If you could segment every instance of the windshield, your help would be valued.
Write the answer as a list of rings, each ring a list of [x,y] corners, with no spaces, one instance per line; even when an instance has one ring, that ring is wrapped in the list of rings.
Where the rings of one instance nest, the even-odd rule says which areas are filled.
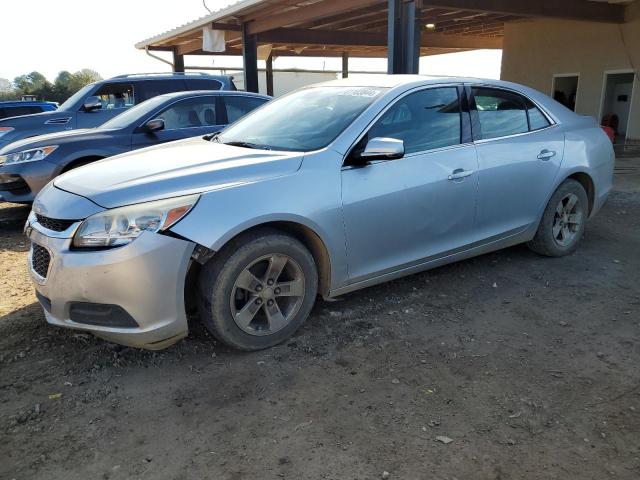
[[[151,112],[166,102],[167,100],[166,96],[162,95],[152,98],[126,110],[120,114],[101,125],[97,128],[104,129],[118,129],[130,126],[132,123],[140,121],[143,117]]]
[[[220,143],[233,144],[250,148],[259,148],[292,151],[310,151],[326,147],[351,123],[387,89],[376,87],[338,87],[323,86],[303,89],[271,102],[243,118],[226,129],[216,138]]]
[[[82,88],[66,100],[58,109],[60,111],[67,111],[71,110],[74,105],[82,98],[86,96],[91,90],[94,86],[93,83]]]

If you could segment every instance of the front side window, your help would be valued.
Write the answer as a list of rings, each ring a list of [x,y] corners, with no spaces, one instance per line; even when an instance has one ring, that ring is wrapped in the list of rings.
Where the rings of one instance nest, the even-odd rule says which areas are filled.
[[[481,139],[488,139],[524,133],[529,131],[527,115],[524,99],[520,96],[516,94],[501,90],[481,87],[477,87],[473,89],[476,106],[481,129]]]
[[[446,147],[459,144],[461,140],[461,128],[460,105],[457,88],[453,87],[441,87],[428,89],[407,95],[398,101],[382,115],[367,133],[365,141],[377,137],[385,137],[403,140],[406,154]]]
[[[268,99],[257,98],[259,97],[238,96],[233,95],[224,97],[224,101],[228,119],[228,123],[232,123],[253,110],[265,103]]]
[[[204,97],[190,98],[178,101],[156,116],[155,118],[160,118],[164,120],[166,130],[213,126],[221,123],[218,118],[216,107],[216,97],[212,96]]]
[[[134,90],[132,84],[118,83],[113,84],[106,84],[99,88],[95,95],[101,99],[102,103],[102,109],[121,109],[130,107],[135,105],[134,94]]]
[[[385,88],[373,87],[320,86],[302,89],[269,102],[264,107],[252,112],[225,130],[216,139],[220,142],[240,145],[250,148],[261,148],[290,151],[310,151],[324,148],[337,138],[360,114],[384,93]]]

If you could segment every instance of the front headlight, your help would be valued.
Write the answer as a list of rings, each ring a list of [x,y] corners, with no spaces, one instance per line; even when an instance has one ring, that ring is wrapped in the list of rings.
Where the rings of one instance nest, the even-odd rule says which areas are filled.
[[[21,163],[41,160],[45,158],[58,148],[57,144],[51,146],[39,147],[37,148],[21,151],[0,156],[0,164],[4,163],[8,164]]]
[[[166,230],[186,215],[197,202],[199,195],[187,196],[139,204],[117,208],[96,214],[84,220],[77,230],[73,240],[73,246],[94,248],[123,246],[131,242],[145,231],[153,233]]]

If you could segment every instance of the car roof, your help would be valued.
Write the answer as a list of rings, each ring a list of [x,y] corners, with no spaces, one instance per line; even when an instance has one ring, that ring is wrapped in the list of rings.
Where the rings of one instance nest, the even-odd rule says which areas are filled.
[[[477,78],[465,77],[443,76],[409,75],[410,74],[373,74],[369,75],[360,75],[343,79],[339,79],[321,83],[321,85],[332,86],[351,86],[392,88],[405,85],[416,84],[464,83],[494,82],[491,80],[485,80]]]
[[[196,72],[194,73],[152,73],[130,74],[119,75],[114,77],[94,82],[94,84],[109,82],[113,83],[137,81],[171,80],[190,79],[229,81],[234,78],[230,75],[214,75]]]
[[[166,99],[171,99],[196,96],[243,96],[267,99],[271,99],[271,97],[269,96],[257,93],[233,90],[191,90],[187,91],[172,92],[158,95],[158,97]]]

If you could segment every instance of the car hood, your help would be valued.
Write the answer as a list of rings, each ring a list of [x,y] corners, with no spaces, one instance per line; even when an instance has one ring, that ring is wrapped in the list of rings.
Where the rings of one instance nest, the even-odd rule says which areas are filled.
[[[15,128],[43,124],[45,121],[58,118],[68,118],[73,116],[71,112],[60,110],[56,110],[52,111],[44,112],[20,116],[12,117],[8,117],[0,120],[0,126],[10,126]]]
[[[75,142],[80,140],[85,141],[94,139],[98,140],[101,139],[110,138],[113,134],[115,130],[99,129],[77,129],[51,133],[27,138],[13,142],[0,149],[0,154],[5,154],[25,150],[32,148],[41,147],[51,145],[62,145]]]
[[[125,205],[196,193],[243,184],[294,173],[300,168],[303,156],[301,152],[275,152],[263,150],[255,150],[215,143],[198,137],[147,148],[105,159],[71,171],[55,179],[54,183],[57,188],[82,196],[105,208],[112,208]]]

